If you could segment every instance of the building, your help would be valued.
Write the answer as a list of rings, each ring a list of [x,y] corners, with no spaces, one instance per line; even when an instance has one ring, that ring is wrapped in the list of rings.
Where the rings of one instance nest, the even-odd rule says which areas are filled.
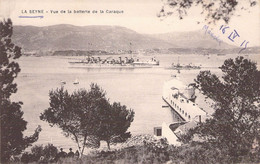
[[[176,113],[178,117],[176,118],[179,122],[171,123],[163,123],[161,127],[155,127],[154,130],[154,135],[158,137],[166,137],[170,145],[171,144],[178,146],[181,144],[178,140],[178,139],[181,135],[182,134],[186,133],[189,129],[195,127],[199,122],[203,122],[204,121],[208,118],[210,117],[206,111],[205,111],[195,103],[196,97],[195,93],[195,89],[192,84],[185,86],[182,82],[177,79],[179,78],[175,78],[171,80],[166,82],[165,83],[163,89],[163,94],[162,98],[165,102],[170,108],[172,110]]]

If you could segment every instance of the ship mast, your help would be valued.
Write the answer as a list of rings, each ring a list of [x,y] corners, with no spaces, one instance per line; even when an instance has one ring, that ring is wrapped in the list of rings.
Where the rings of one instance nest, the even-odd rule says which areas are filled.
[[[131,58],[133,58],[132,49],[132,43],[130,41],[129,46],[130,44],[130,50]]]
[[[180,67],[179,58],[179,57],[178,55],[178,59],[177,68],[179,74],[180,72],[180,68],[179,69],[178,67]]]

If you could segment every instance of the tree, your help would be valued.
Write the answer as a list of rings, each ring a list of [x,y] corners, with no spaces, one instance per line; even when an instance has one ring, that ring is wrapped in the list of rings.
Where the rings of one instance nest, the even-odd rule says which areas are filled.
[[[43,153],[44,149],[45,148],[41,145],[36,145],[31,148],[31,152],[34,156],[34,161],[38,161],[40,158],[40,157],[44,155],[44,151]]]
[[[45,146],[43,150],[44,155],[46,159],[52,160],[53,159],[57,156],[58,152],[57,146],[56,148],[53,144],[49,144]]]
[[[126,106],[124,104],[122,107],[120,103],[113,102],[115,103],[111,104],[108,108],[100,108],[95,112],[96,116],[96,118],[95,118],[99,124],[99,128],[94,133],[94,135],[98,137],[101,140],[103,140],[107,142],[108,149],[110,149],[110,143],[118,143],[126,141],[126,139],[130,138],[131,136],[130,132],[127,132],[127,130],[130,126],[134,118],[134,114],[133,110],[128,110]]]
[[[27,122],[23,118],[23,113],[21,109],[22,102],[11,102],[10,95],[17,92],[17,86],[14,80],[17,76],[20,71],[19,63],[15,62],[21,55],[21,48],[13,44],[11,38],[13,29],[11,20],[9,19],[0,22],[0,55],[0,105],[1,137],[1,162],[7,162],[12,155],[17,155],[21,153],[26,147],[30,146],[33,142],[37,141],[39,133],[42,130],[39,126],[31,137],[23,137],[23,132],[26,128]]]
[[[214,101],[213,108],[214,106],[215,111],[212,118],[201,124],[187,134],[193,137],[195,134],[201,138],[204,143],[208,147],[214,148],[223,152],[231,158],[232,162],[239,162],[240,158],[249,154],[254,140],[260,141],[260,100],[260,71],[257,70],[256,63],[242,57],[238,57],[234,60],[228,58],[220,68],[223,73],[222,79],[213,74],[209,71],[203,71],[196,77],[195,81],[199,90],[210,99]]]
[[[69,94],[63,87],[54,91],[51,91],[49,95],[50,97],[50,107],[41,114],[40,119],[48,122],[52,126],[56,125],[58,127],[62,129],[66,137],[70,137],[78,144],[78,148],[82,155],[86,146],[95,147],[99,147],[100,142],[99,141],[104,138],[105,134],[104,130],[108,130],[106,126],[111,124],[113,120],[114,125],[121,129],[117,131],[111,131],[114,133],[108,133],[111,135],[123,136],[125,133],[125,127],[121,127],[123,126],[127,126],[127,122],[120,122],[121,126],[116,124],[116,117],[116,113],[112,113],[111,106],[107,98],[105,97],[106,93],[96,84],[91,83],[89,91],[82,89]],[[126,112],[125,106],[122,107],[118,105],[117,111],[123,114]],[[128,118],[128,115],[126,115],[125,121],[130,121],[134,118]],[[122,120],[122,117],[117,118]],[[123,134],[119,134],[121,131]],[[130,126],[130,124],[126,129]]]
[[[227,23],[229,22],[230,18],[234,15],[234,11],[238,9],[239,5],[237,4],[242,3],[237,0],[223,0],[219,1],[205,0],[166,0],[160,12],[159,17],[164,17],[174,15],[176,14],[179,18],[179,19],[183,19],[183,17],[187,15],[187,10],[194,6],[201,6],[202,10],[201,14],[202,14],[206,13],[205,20],[209,23],[213,22],[214,23],[219,20],[223,20]],[[247,3],[251,7],[255,6],[257,2],[256,0],[247,0],[243,2]],[[239,9],[243,10],[247,10],[247,8],[246,7],[242,7]]]
[[[71,96],[63,87],[61,89],[53,90],[49,93],[50,101],[50,107],[44,111],[45,112],[41,114],[40,119],[46,121],[51,125],[49,126],[53,126],[55,125],[63,130],[64,135],[67,137],[71,137],[76,142],[78,146],[79,152],[83,153],[85,147],[85,143],[88,135],[89,126],[83,126],[83,125],[81,121],[82,119],[83,121],[85,113],[92,107],[88,105],[89,99],[89,95],[87,91],[79,90],[78,92],[74,92]],[[85,121],[88,121],[87,117]]]
[[[53,144],[49,144],[44,147],[41,145],[36,145],[31,148],[32,155],[34,156],[34,160],[35,162],[39,161],[40,157],[42,157],[43,156],[45,161],[48,162],[54,161],[54,160],[56,157],[58,153],[58,151],[57,146],[56,148]]]

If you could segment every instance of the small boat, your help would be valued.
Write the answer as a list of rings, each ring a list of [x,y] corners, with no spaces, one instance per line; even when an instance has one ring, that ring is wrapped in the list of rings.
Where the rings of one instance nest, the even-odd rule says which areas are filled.
[[[79,84],[79,82],[77,78],[73,83],[74,84]]]
[[[61,81],[60,83],[62,84],[66,84],[66,82],[62,80]]]

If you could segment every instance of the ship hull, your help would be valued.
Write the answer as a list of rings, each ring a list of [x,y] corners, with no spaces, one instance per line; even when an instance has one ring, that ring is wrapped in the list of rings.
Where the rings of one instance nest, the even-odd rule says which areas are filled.
[[[68,62],[70,63],[72,67],[76,67],[89,68],[150,68],[154,66],[152,65],[143,65],[127,64],[122,64],[124,65],[118,64],[91,64],[80,62]]]
[[[164,69],[178,70],[198,70],[202,68],[200,67],[194,67],[190,68],[186,67],[168,67]]]

